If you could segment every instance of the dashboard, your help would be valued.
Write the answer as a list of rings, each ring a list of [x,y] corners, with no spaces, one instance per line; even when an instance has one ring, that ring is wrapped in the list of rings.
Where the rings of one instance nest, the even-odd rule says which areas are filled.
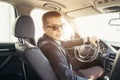
[[[119,44],[117,44],[113,42],[109,42],[104,40],[100,40],[99,44],[100,48],[99,54],[100,56],[101,62],[102,60],[103,67],[105,70],[106,71],[106,75],[110,77],[112,72],[113,70],[114,72],[113,67],[115,65],[117,64],[115,64],[116,62],[115,63],[117,55],[120,53],[119,48],[120,50],[120,48]]]
[[[102,39],[99,44],[100,46],[100,52],[99,50],[100,57],[102,57],[109,60],[114,61],[115,58],[118,51],[115,47],[113,47],[111,43],[103,41]]]

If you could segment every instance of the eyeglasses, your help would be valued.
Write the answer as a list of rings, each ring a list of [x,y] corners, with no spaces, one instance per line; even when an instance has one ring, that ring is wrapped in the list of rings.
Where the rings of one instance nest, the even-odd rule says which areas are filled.
[[[51,28],[55,31],[60,29],[59,28],[63,29],[63,26],[64,24],[59,25],[55,24],[51,24],[53,25],[47,25],[46,24],[47,28]]]

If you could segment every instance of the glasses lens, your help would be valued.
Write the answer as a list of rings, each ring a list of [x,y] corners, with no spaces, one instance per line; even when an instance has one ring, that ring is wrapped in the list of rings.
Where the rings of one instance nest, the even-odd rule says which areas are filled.
[[[56,26],[53,26],[52,29],[54,30],[58,30],[60,28]]]
[[[52,28],[54,30],[59,30],[59,28],[63,29],[63,24],[59,25],[50,25],[52,26],[48,25],[47,26],[48,28]]]

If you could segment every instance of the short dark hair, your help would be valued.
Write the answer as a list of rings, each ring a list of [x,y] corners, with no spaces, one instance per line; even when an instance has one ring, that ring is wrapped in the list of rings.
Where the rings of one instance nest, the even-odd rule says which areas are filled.
[[[43,14],[42,19],[43,26],[46,26],[48,22],[47,21],[48,18],[55,17],[61,17],[62,16],[59,12],[55,11],[48,11],[50,12],[45,12],[47,13]]]

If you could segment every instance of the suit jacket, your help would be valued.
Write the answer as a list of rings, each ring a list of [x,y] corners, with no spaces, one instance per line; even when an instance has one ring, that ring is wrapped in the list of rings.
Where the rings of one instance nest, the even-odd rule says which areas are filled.
[[[43,37],[42,37],[39,39],[37,44],[38,46],[47,58],[49,61],[52,68],[60,80],[86,80],[88,79],[79,76],[75,74],[74,73],[71,66],[69,62],[69,57],[68,53],[65,48],[68,48],[83,44],[83,40],[81,39],[72,40],[68,41],[56,41],[51,38],[45,34],[44,33]]]

